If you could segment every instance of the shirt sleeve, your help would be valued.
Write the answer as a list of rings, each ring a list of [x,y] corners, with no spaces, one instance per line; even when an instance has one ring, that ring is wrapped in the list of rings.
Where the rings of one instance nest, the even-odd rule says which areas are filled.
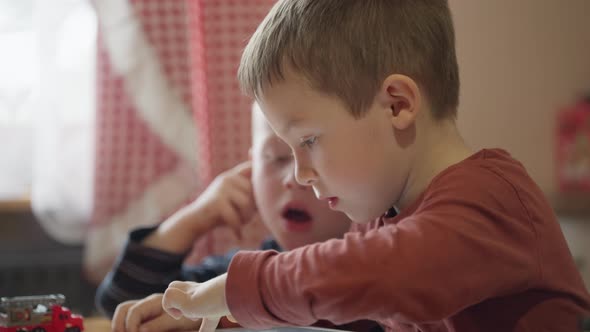
[[[226,297],[231,314],[246,328],[260,329],[286,325],[310,325],[321,318],[339,324],[362,319],[381,321],[392,318],[412,322],[423,322],[440,320],[484,299],[527,289],[539,273],[534,227],[514,187],[500,176],[483,167],[473,172],[455,172],[431,184],[418,208],[408,216],[401,215],[396,224],[390,224],[365,232],[350,232],[341,240],[336,239],[280,254],[274,251],[238,253],[231,262],[226,287]]]
[[[158,227],[142,228],[130,232],[128,240],[110,273],[105,278],[97,289],[95,300],[97,308],[105,315],[112,317],[116,308],[120,303],[130,300],[140,299],[155,293],[163,293],[172,281],[177,280],[203,282],[227,272],[229,264],[236,250],[231,251],[222,256],[208,256],[200,264],[184,266],[183,262],[185,258],[185,254],[175,254],[147,247],[140,243]]]

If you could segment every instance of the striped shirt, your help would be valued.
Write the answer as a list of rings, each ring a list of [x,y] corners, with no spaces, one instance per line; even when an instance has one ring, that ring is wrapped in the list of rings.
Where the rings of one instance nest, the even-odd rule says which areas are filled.
[[[123,250],[117,259],[112,270],[104,279],[98,288],[95,299],[97,308],[104,314],[112,318],[118,304],[130,300],[141,299],[154,293],[163,293],[170,282],[177,280],[203,282],[225,273],[232,258],[238,250],[234,249],[222,256],[207,256],[199,265],[182,265],[186,255],[182,254],[175,254],[159,250],[142,245],[142,241],[158,227],[141,228],[131,231]],[[270,238],[262,243],[260,250],[272,250],[283,251],[274,239]]]

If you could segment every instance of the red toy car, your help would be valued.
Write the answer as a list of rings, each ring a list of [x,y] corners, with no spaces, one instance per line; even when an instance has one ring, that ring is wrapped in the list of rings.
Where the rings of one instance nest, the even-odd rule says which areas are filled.
[[[84,330],[83,323],[83,319],[80,315],[72,314],[68,308],[61,306],[65,301],[65,296],[60,294],[53,295],[31,296],[23,296],[10,298],[4,297],[0,298],[0,332],[80,332]]]

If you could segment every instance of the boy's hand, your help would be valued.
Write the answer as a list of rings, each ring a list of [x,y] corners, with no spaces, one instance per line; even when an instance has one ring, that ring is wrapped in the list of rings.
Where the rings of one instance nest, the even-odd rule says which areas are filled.
[[[204,283],[186,282],[175,281],[170,284],[163,297],[162,302],[163,310],[176,319],[181,319],[185,317],[194,321],[202,319],[202,323],[199,332],[214,332],[222,316],[227,316],[233,321],[225,300],[225,295],[226,273]]]
[[[163,294],[154,294],[143,299],[124,302],[118,305],[114,314],[112,321],[112,330],[115,332],[152,332],[188,330],[194,330],[200,326],[200,321],[195,321],[185,318],[178,320],[174,319],[163,310],[162,305],[162,300]]]
[[[178,211],[159,226],[157,230],[144,239],[143,245],[169,252],[183,253],[190,249],[198,238],[217,226],[226,225],[232,228],[240,238],[240,229],[243,224],[253,219],[256,214],[256,207],[252,190],[251,177],[251,162],[245,162],[219,175],[197,199]]]
[[[256,207],[253,196],[251,177],[252,163],[249,161],[240,164],[229,170],[217,176],[195,202],[191,203],[188,207],[189,209],[193,208],[200,213],[195,218],[200,220],[200,224],[208,230],[217,226],[226,225],[237,231],[241,228],[244,223],[252,219],[256,211]]]

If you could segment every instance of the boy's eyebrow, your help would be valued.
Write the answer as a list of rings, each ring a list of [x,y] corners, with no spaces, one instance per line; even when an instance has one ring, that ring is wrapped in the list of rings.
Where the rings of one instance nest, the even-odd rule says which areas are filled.
[[[289,120],[284,128],[283,128],[286,133],[289,133],[291,129],[302,122],[303,122],[303,119],[299,118],[293,118]]]

